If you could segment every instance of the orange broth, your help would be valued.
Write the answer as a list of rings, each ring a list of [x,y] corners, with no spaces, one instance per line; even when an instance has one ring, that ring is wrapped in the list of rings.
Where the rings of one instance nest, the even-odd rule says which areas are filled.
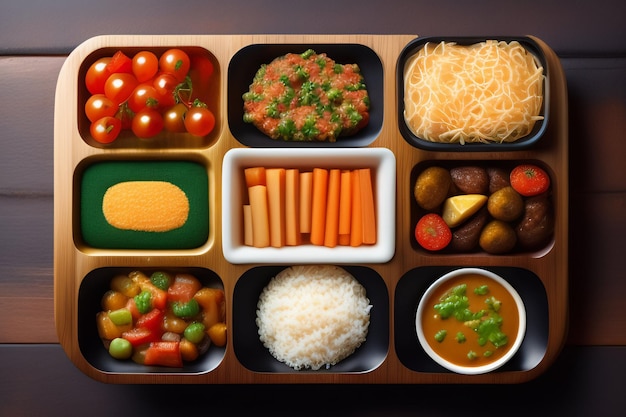
[[[500,358],[512,347],[517,336],[519,321],[517,306],[511,294],[499,283],[487,277],[477,274],[464,274],[451,279],[431,294],[426,306],[422,319],[424,334],[431,348],[440,356],[457,365],[474,367],[483,366]],[[474,313],[483,310],[488,310],[488,305],[484,302],[488,298],[493,297],[502,303],[497,313],[502,319],[501,331],[505,333],[508,338],[508,342],[502,346],[496,347],[490,341],[480,347],[478,333],[453,316],[446,318],[441,318],[434,306],[439,303],[457,286],[465,283],[467,287],[465,294],[469,302],[469,310]],[[474,289],[487,284],[488,292],[484,295],[478,295],[474,293]],[[442,341],[437,341],[435,335],[442,330],[446,330],[446,335]],[[463,333],[465,340],[461,343],[457,339],[457,332]],[[467,356],[471,350],[477,355],[472,360]],[[483,319],[489,316],[485,315]]]

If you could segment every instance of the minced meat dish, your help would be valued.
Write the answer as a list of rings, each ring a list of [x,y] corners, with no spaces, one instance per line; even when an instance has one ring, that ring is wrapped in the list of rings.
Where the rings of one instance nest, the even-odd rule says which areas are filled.
[[[271,138],[289,141],[336,141],[338,137],[352,135],[368,124],[369,118],[369,98],[364,79],[357,64],[338,64],[324,54],[317,54],[310,49],[301,54],[286,54],[261,67],[257,72],[248,92],[243,95],[244,105],[244,122],[251,123]]]

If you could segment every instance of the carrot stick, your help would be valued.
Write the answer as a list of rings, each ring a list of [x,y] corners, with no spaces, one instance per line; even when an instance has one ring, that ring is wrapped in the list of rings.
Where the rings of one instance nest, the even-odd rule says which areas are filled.
[[[253,247],[266,247],[270,245],[269,224],[269,219],[267,195],[267,187],[264,185],[256,185],[249,188],[249,196],[252,216],[253,238]]]
[[[244,169],[244,175],[247,187],[249,188],[256,185],[266,185],[266,171],[264,167],[253,167]]]
[[[300,221],[300,174],[298,169],[287,169],[285,179],[285,229],[286,233],[285,240],[286,245],[292,246],[301,244]]]
[[[270,245],[273,247],[282,247],[285,243],[285,168],[267,168],[266,172],[269,216],[270,238]]]
[[[340,189],[339,222],[339,229],[338,231],[340,235],[349,235],[350,231],[351,213],[351,202],[352,198],[351,193],[351,175],[349,170],[344,170],[341,172]]]
[[[368,168],[359,169],[359,176],[361,192],[362,209],[363,239],[363,243],[368,244],[376,244],[376,227],[375,208],[372,183],[371,174],[371,170]]]
[[[360,179],[359,170],[355,170],[351,171],[352,205],[351,230],[350,237],[350,245],[354,247],[359,246],[363,243],[363,219],[361,195]]]
[[[328,170],[320,168],[313,168],[313,184],[312,205],[311,228],[311,232],[310,239],[312,244],[317,245],[324,245],[324,238],[326,218],[328,179]]]
[[[329,172],[327,200],[326,219],[324,239],[324,245],[328,247],[335,247],[338,243],[339,217],[339,209],[341,185],[341,171],[338,169],[331,169]]]
[[[313,173],[309,171],[300,173],[300,229],[301,233],[311,233],[311,223],[312,193]]]
[[[243,215],[244,237],[244,244],[248,246],[253,246],[253,235],[252,222],[252,218],[251,205],[247,204],[243,206]]]

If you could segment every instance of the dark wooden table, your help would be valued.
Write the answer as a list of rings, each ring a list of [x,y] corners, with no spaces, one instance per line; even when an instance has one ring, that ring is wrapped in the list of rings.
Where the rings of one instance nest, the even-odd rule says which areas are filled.
[[[56,2],[16,1],[0,1],[0,133],[0,357],[0,416],[88,415],[167,415],[193,408],[208,414],[221,411],[268,415],[451,415],[465,409],[469,403],[450,399],[493,396],[493,405],[511,415],[622,415],[626,406],[626,316],[623,302],[626,291],[626,171],[624,161],[626,148],[626,7],[621,0],[576,2],[527,2],[393,1],[318,1],[315,9],[285,1],[251,2],[233,0],[219,2],[195,0],[180,2],[60,0]],[[56,79],[66,56],[82,41],[99,34],[227,34],[231,33],[416,33],[420,35],[536,35],[553,48],[560,57],[567,79],[569,97],[570,165],[570,279],[569,331],[563,351],[553,366],[535,380],[520,385],[363,385],[218,386],[108,385],[93,381],[75,368],[58,343],[53,319],[53,119]],[[472,399],[469,415],[479,415],[488,406]],[[339,407],[327,408],[334,401]]]

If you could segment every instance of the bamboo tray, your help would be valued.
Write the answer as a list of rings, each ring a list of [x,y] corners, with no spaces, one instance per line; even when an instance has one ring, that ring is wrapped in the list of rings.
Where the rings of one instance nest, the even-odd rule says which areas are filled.
[[[60,343],[75,366],[91,378],[108,383],[204,383],[222,384],[275,383],[370,383],[393,384],[518,383],[530,380],[541,374],[552,364],[562,348],[567,330],[568,312],[568,135],[566,82],[558,57],[542,40],[532,37],[544,53],[550,77],[549,124],[540,143],[526,149],[495,152],[487,147],[477,152],[442,152],[418,149],[403,139],[399,128],[396,69],[401,50],[418,35],[306,35],[167,35],[145,36],[125,35],[99,36],[86,41],[70,54],[60,72],[55,98],[54,155],[54,292],[55,322]],[[375,345],[378,359],[371,365],[358,370],[344,370],[338,365],[322,371],[296,371],[268,369],[255,361],[256,355],[268,355],[254,346],[242,346],[238,333],[251,324],[241,317],[244,311],[253,314],[257,300],[237,300],[238,284],[256,274],[267,276],[281,269],[280,265],[232,264],[226,261],[222,251],[221,220],[222,181],[222,160],[228,149],[248,147],[235,138],[228,114],[229,65],[236,53],[249,45],[362,45],[374,52],[382,63],[382,90],[383,99],[381,127],[371,142],[358,146],[389,148],[396,157],[396,197],[395,252],[389,262],[344,266],[383,278],[376,283],[376,294],[370,294],[385,310],[377,328],[371,331],[366,342]],[[159,268],[208,269],[223,285],[227,302],[228,342],[222,356],[209,370],[128,372],[104,369],[88,359],[90,346],[82,344],[78,329],[83,320],[96,321],[91,317],[84,318],[78,303],[81,287],[90,286],[86,278],[110,268]],[[118,49],[162,49],[175,46],[205,48],[215,57],[218,95],[216,100],[218,133],[208,142],[197,147],[181,146],[169,149],[148,148],[98,147],[83,140],[79,126],[81,65],[93,54],[110,55]],[[556,224],[553,242],[539,252],[495,256],[478,253],[467,255],[433,254],[418,250],[411,243],[415,222],[412,216],[412,189],[415,167],[425,162],[516,161],[536,160],[550,169]],[[189,250],[123,250],[90,248],[77,237],[80,210],[76,198],[81,170],[86,161],[141,159],[158,160],[181,158],[200,162],[207,167],[209,191],[209,236],[205,244]],[[483,267],[502,273],[525,296],[529,315],[526,351],[511,366],[492,373],[479,375],[460,375],[448,372],[426,360],[418,345],[413,324],[418,299],[426,284],[453,267]]]

